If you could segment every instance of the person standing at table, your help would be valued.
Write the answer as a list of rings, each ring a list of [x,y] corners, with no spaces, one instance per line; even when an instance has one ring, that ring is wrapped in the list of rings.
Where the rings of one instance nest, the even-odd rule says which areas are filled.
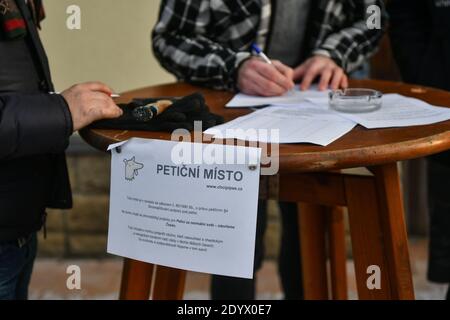
[[[409,0],[407,6],[402,0],[391,0],[388,4],[388,10],[391,17],[390,34],[394,56],[401,72],[402,77],[405,82],[440,88],[450,92],[450,1],[434,0]],[[450,200],[449,196],[450,184],[450,150],[427,158],[428,170],[428,179],[430,218],[430,232],[428,277],[431,281],[441,283],[450,283]],[[450,300],[450,287],[447,293],[447,300]]]
[[[0,300],[27,299],[29,283],[37,250],[37,240],[36,233],[45,223],[45,208],[70,208],[72,204],[70,187],[64,151],[67,147],[72,133],[96,120],[121,116],[122,112],[114,103],[110,96],[112,90],[104,84],[95,82],[76,85],[59,94],[49,94],[53,89],[46,55],[39,38],[37,30],[45,14],[40,0],[0,0]]]
[[[216,89],[239,91],[250,95],[273,96],[281,95],[294,88],[298,81],[302,90],[307,90],[317,78],[320,91],[330,87],[334,89],[348,86],[347,74],[361,66],[376,49],[383,32],[382,28],[369,30],[367,26],[368,6],[377,5],[381,13],[380,19],[384,27],[384,6],[382,0],[251,0],[247,1],[197,0],[187,2],[182,0],[163,0],[161,6],[159,20],[153,30],[152,36],[154,53],[164,68],[175,75],[179,80]],[[279,264],[281,280],[286,299],[302,299],[301,265],[299,258],[297,207],[295,203],[282,203],[280,205],[283,228]],[[253,280],[236,279],[227,277],[212,276],[212,299],[254,299],[255,285]],[[255,263],[255,270],[260,268],[263,258],[263,237],[266,221],[266,203],[259,201]],[[254,42],[272,59],[271,64],[251,54],[251,47]]]

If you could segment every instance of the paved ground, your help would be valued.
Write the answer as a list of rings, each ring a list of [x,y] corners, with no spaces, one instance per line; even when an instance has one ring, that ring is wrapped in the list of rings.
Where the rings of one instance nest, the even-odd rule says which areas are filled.
[[[30,299],[116,299],[119,288],[122,263],[120,259],[89,260],[69,260],[39,259],[36,264],[30,290]],[[410,249],[416,294],[416,299],[443,299],[446,291],[446,286],[429,283],[426,279],[426,273],[427,245],[426,240],[413,240],[410,245]],[[274,261],[266,261],[258,276],[257,296],[258,299],[281,299],[282,295]],[[208,299],[209,276],[204,274],[189,273],[187,278],[185,299]],[[82,273],[81,290],[68,290],[66,286],[67,277],[66,270],[69,265],[79,265]],[[350,294],[350,298],[355,299],[356,295],[352,261],[348,261],[348,267]]]

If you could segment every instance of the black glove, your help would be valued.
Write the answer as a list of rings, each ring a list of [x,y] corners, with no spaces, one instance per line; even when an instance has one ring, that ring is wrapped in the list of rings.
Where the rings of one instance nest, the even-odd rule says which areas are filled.
[[[123,115],[116,119],[110,119],[98,121],[92,124],[91,128],[125,130],[154,131],[167,131],[171,132],[177,129],[186,129],[190,131],[194,129],[194,121],[202,121],[202,129],[205,130],[209,128],[224,123],[223,117],[211,113],[201,94],[197,93],[178,99],[166,97],[162,98],[134,99],[130,104],[118,104],[123,111]],[[143,122],[133,114],[133,110],[142,106],[159,101],[160,100],[170,100],[174,103],[162,113],[153,119],[147,122]]]

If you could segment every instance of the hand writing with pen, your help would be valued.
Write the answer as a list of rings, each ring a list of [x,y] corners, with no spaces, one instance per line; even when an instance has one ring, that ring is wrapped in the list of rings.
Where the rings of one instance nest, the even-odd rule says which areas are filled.
[[[242,63],[238,71],[237,84],[238,89],[243,93],[261,96],[277,96],[282,95],[295,87],[295,82],[299,84],[301,90],[308,90],[311,86],[314,80],[318,78],[318,89],[322,91],[330,88],[334,90],[348,87],[348,78],[343,69],[336,64],[332,59],[325,56],[317,55],[311,57],[299,66],[293,69],[276,60],[269,60],[259,48],[255,47],[255,51],[259,56],[252,57]]]

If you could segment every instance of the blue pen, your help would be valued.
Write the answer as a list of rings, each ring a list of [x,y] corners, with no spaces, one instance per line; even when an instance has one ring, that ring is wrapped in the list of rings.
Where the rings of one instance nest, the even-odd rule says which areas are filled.
[[[272,64],[271,60],[270,60],[264,52],[259,48],[257,44],[252,44],[251,47],[252,50],[267,63],[270,64]]]

